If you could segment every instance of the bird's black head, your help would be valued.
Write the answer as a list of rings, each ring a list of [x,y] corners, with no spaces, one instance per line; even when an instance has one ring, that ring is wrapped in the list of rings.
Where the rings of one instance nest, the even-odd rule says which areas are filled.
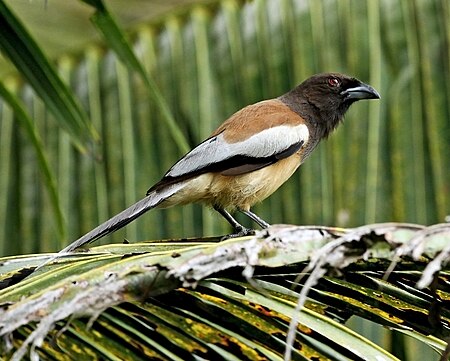
[[[339,124],[350,105],[359,100],[366,99],[379,99],[380,96],[376,90],[369,85],[364,83],[357,79],[349,76],[337,73],[324,73],[315,75],[307,79],[291,91],[279,98],[283,101],[299,114],[320,128],[321,132],[319,132],[321,137],[326,136]]]

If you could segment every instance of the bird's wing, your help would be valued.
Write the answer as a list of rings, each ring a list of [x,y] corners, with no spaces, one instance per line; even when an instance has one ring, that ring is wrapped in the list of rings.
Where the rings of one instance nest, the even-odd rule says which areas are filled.
[[[257,131],[252,133],[248,130],[252,123],[247,122],[249,127],[242,128],[243,121],[242,116],[248,115],[249,111],[244,111],[238,118],[239,112],[222,125],[217,132],[193,149],[170,168],[161,181],[151,188],[149,192],[159,188],[164,185],[171,184],[201,174],[209,172],[216,172],[225,175],[237,175],[247,173],[264,167],[274,163],[295,153],[307,142],[309,135],[308,129],[301,118],[289,121],[286,117],[299,117],[294,113],[290,113],[275,111],[271,112],[266,110],[263,114],[259,114],[256,120],[253,113],[252,120],[256,122]],[[236,118],[240,119],[239,127],[234,126]]]

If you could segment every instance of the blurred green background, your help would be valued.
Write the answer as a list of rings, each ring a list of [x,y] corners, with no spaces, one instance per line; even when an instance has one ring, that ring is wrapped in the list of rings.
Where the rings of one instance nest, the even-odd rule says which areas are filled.
[[[381,101],[359,102],[351,108],[342,127],[318,148],[302,167],[277,193],[255,208],[256,213],[272,223],[315,224],[351,227],[368,223],[394,221],[428,224],[442,222],[449,213],[450,187],[450,4],[448,0],[267,0],[241,1],[112,0],[104,1],[128,39],[127,43],[97,0],[76,1],[56,0],[6,0],[0,4],[0,95],[0,255],[6,255],[57,250],[142,197],[179,157],[206,137],[227,117],[245,105],[282,94],[316,72],[337,71],[353,75],[374,86],[381,94]],[[227,223],[213,212],[198,206],[186,206],[172,209],[152,211],[102,242],[169,238],[218,235],[230,232]],[[407,359],[431,359],[430,355],[394,334],[390,340],[382,339],[388,331],[352,320],[355,328]],[[7,21],[17,30],[16,17],[26,29],[16,34],[8,30]],[[52,67],[63,80],[60,85]],[[27,38],[27,31],[36,43]]]
[[[107,6],[125,32],[147,77],[157,85],[160,93],[152,93],[143,76],[118,58],[117,53],[107,46],[109,32],[102,34],[90,20],[95,8],[81,1],[50,0],[46,1],[8,0],[6,4],[22,23],[56,68],[90,123],[77,134],[88,151],[83,153],[76,147],[77,133],[53,112],[5,56],[0,61],[0,79],[32,123],[28,130],[9,101],[0,101],[0,255],[57,250],[142,197],[145,193],[189,147],[196,145],[230,115],[245,105],[282,94],[316,72],[337,71],[355,76],[375,87],[381,95],[381,101],[361,102],[352,107],[343,124],[278,192],[254,209],[270,223],[317,224],[351,227],[374,222],[399,221],[426,224],[441,222],[449,212],[450,68],[450,6],[448,0],[361,0],[149,1],[105,1]],[[198,206],[186,206],[173,209],[152,211],[105,241],[137,240],[218,235],[229,232],[229,226],[216,213]],[[41,139],[33,144],[32,132]],[[34,56],[22,56],[26,62]]]

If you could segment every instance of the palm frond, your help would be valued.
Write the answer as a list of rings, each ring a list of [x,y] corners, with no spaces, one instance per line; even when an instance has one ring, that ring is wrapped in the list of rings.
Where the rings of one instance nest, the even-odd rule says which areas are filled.
[[[378,356],[395,360],[394,356],[345,326],[345,322],[355,315],[414,337],[439,352],[444,352],[449,334],[450,310],[445,303],[450,296],[447,284],[450,276],[445,267],[449,252],[450,226],[446,224],[425,227],[417,225],[389,223],[370,225],[354,229],[318,227],[274,226],[251,237],[219,242],[215,239],[99,246],[88,251],[69,255],[32,273],[37,266],[50,256],[43,255],[3,258],[0,270],[2,277],[0,331],[6,342],[2,353],[18,361],[31,346],[31,354],[64,354],[69,346],[85,354],[103,354],[106,358],[119,359],[125,356],[140,360],[148,356],[164,359],[193,359],[197,356],[209,359],[282,359],[286,352],[286,359],[301,360],[332,357],[338,359],[370,360]]]
[[[85,112],[65,83],[62,82],[53,65],[47,58],[33,38],[20,21],[4,2],[0,2],[0,25],[3,34],[0,40],[0,49],[4,55],[8,56],[11,61],[25,78],[39,96],[43,98],[49,110],[54,114],[57,121],[69,133],[74,144],[81,150],[86,151],[88,147],[85,146],[92,140],[98,141],[98,134],[93,127]]]

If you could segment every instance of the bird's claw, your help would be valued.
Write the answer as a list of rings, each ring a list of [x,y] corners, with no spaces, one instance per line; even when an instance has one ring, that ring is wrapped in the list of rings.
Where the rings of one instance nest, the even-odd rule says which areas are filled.
[[[237,238],[246,236],[255,235],[255,230],[243,227],[241,228],[235,229],[235,232],[231,234],[226,235],[221,238],[222,241],[234,238]]]

